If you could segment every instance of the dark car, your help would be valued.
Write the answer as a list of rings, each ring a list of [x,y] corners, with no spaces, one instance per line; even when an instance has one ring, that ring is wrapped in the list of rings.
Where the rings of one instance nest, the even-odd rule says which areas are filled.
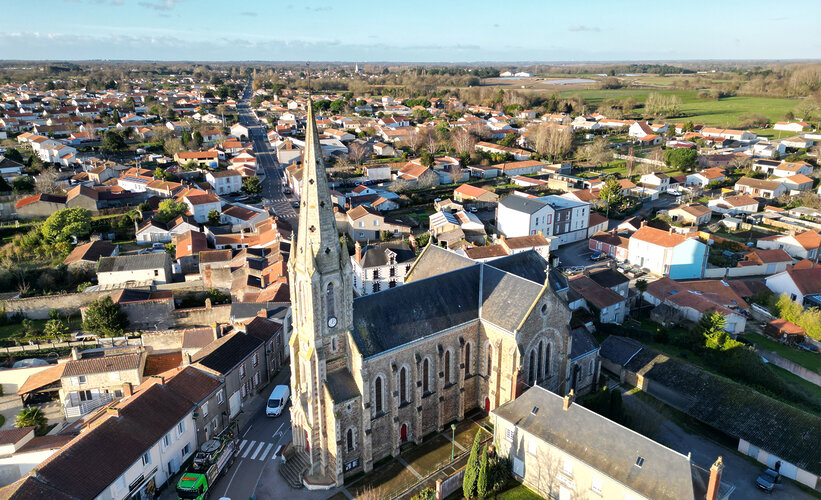
[[[760,488],[769,493],[771,493],[776,483],[778,483],[780,479],[780,474],[773,469],[767,468],[757,477],[756,481],[756,485]]]
[[[796,344],[796,345],[800,348],[809,352],[815,353],[818,354],[819,352],[819,348],[814,345],[804,342],[800,342]]]
[[[298,201],[295,201],[292,203],[292,207],[295,208],[299,208],[299,203]]]
[[[590,260],[597,261],[604,259],[606,257],[606,253],[602,251],[596,251],[591,254]]]

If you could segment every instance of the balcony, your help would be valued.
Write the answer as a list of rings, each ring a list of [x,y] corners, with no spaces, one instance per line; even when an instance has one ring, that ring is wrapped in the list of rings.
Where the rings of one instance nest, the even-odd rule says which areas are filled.
[[[64,409],[66,418],[72,418],[79,417],[115,400],[116,398],[112,393],[103,393],[99,397],[89,400],[83,401],[78,405],[72,407],[72,401],[70,397],[65,398],[64,403]]]

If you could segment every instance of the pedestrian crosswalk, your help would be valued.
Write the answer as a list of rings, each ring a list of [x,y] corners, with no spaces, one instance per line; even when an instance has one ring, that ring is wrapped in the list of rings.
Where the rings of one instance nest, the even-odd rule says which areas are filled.
[[[240,458],[245,459],[264,461],[270,456],[271,459],[275,458],[275,453],[271,453],[272,448],[274,447],[274,443],[261,441],[249,440],[242,440],[239,446],[239,450]]]

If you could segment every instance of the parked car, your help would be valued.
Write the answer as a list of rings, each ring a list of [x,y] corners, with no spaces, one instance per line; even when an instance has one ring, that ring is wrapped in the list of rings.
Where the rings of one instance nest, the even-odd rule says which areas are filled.
[[[591,254],[590,260],[597,261],[604,259],[606,257],[606,253],[602,251],[596,251]]]
[[[819,352],[819,348],[814,345],[804,342],[800,342],[795,345],[806,351],[818,354]]]
[[[769,493],[773,491],[775,484],[780,481],[780,474],[772,469],[768,468],[759,474],[756,480],[756,485],[760,488]]]
[[[289,400],[290,392],[289,387],[285,385],[278,385],[273,390],[266,404],[266,416],[278,416],[281,414]]]
[[[152,250],[156,251],[159,250],[165,250],[165,245],[162,243],[157,242],[152,244]]]
[[[295,208],[299,208],[299,203],[298,201],[295,201],[292,203],[292,207]]]

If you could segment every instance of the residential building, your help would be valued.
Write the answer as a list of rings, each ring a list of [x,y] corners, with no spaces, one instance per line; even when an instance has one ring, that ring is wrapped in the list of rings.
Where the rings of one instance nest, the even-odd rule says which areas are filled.
[[[346,215],[348,224],[348,235],[355,241],[363,242],[373,240],[380,240],[382,232],[385,231],[391,234],[393,238],[400,238],[410,234],[410,226],[401,221],[384,215],[363,205],[360,205],[348,211]]]
[[[139,225],[136,231],[136,240],[138,244],[168,243],[172,242],[175,237],[188,231],[200,231],[200,225],[195,222],[193,218],[187,215],[182,215],[165,223],[159,221],[153,218],[146,221]]]
[[[365,295],[404,284],[404,276],[410,269],[416,258],[415,254],[405,242],[389,242],[370,244],[363,246],[356,240],[354,255],[350,256],[353,272],[353,289],[359,295]]]
[[[741,310],[749,308],[748,304],[725,282],[714,280],[710,280],[691,282],[677,282],[665,277],[650,283],[647,289],[643,294],[644,299],[657,306],[651,313],[652,318],[664,324],[680,324],[684,321],[696,323],[706,314],[719,313],[723,315],[725,320],[724,330],[732,334],[743,333],[746,325],[746,317]]]
[[[206,180],[214,190],[217,195],[222,195],[241,191],[242,187],[242,175],[238,172],[234,170],[223,170],[225,171],[207,172],[205,176]]]
[[[598,232],[591,236],[589,240],[588,248],[593,251],[601,251],[615,260],[621,262],[627,261],[629,254],[629,238],[617,232],[614,228],[611,232]]]
[[[650,173],[642,175],[639,181],[639,184],[646,187],[657,189],[661,192],[666,192],[670,185],[670,178],[668,175],[661,173]]]
[[[552,236],[555,211],[552,206],[538,199],[514,195],[510,195],[500,200],[497,209],[496,216],[498,232],[507,237],[515,237],[539,234],[546,236]]]
[[[821,236],[816,231],[808,231],[797,233],[791,230],[790,234],[770,236],[759,238],[756,242],[756,247],[762,249],[775,249],[780,248],[784,250],[792,257],[799,260],[804,259],[811,261],[817,261],[819,254],[819,247],[821,247]]]
[[[480,246],[465,248],[459,251],[473,260],[482,262],[509,255],[530,251],[534,251],[540,255],[547,261],[549,258],[551,241],[540,234],[508,238],[503,235],[500,236],[497,243],[493,245]]]
[[[61,387],[59,395],[66,418],[78,417],[131,393],[132,389],[142,383],[145,364],[145,352],[139,351],[122,354],[104,352],[96,357],[80,358],[75,348],[72,352],[72,359],[66,362],[60,381]]]
[[[496,450],[499,455],[510,460],[513,474],[544,498],[568,499],[582,495],[613,500],[635,499],[660,500],[703,500],[706,492],[701,481],[696,482],[690,457],[666,447],[576,403],[574,391],[563,397],[538,385],[527,390],[518,398],[499,407],[491,412]],[[720,482],[720,466],[707,483]]]
[[[645,269],[652,273],[663,276],[668,276],[673,279],[702,278],[707,259],[707,246],[696,238],[678,234],[653,228],[648,226],[643,226],[630,236],[628,247],[628,258],[630,263]]]
[[[118,288],[138,284],[162,284],[171,282],[172,273],[170,255],[164,251],[160,253],[150,253],[139,255],[128,255],[109,257],[101,257],[98,262],[97,271],[97,277],[100,287],[104,289]]]
[[[708,186],[711,182],[722,183],[726,178],[725,172],[722,168],[712,167],[686,176],[686,185],[696,185],[703,188]]]
[[[786,295],[792,300],[804,306],[806,299],[811,299],[814,306],[818,301],[818,296],[821,295],[821,267],[813,264],[812,267],[800,263],[794,266],[788,266],[784,271],[765,277],[765,282],[768,288],[779,295]]]
[[[76,246],[63,262],[67,266],[69,270],[78,270],[80,269],[90,271],[96,270],[98,260],[102,257],[110,257],[119,255],[119,246],[113,244],[107,240],[96,240],[88,243]]]
[[[723,197],[715,199],[709,200],[707,204],[712,211],[719,213],[732,215],[747,214],[752,214],[758,212],[759,208],[759,204],[757,200],[748,195],[737,195],[735,196]]]
[[[734,186],[735,191],[756,197],[769,199],[773,199],[787,192],[787,187],[784,183],[773,180],[765,180],[745,177],[738,180]]]
[[[708,223],[710,221],[712,214],[712,210],[702,204],[696,203],[692,203],[690,204],[682,205],[668,210],[668,214],[671,218],[673,222],[678,222],[687,225],[697,226]]]
[[[189,207],[189,213],[197,223],[205,223],[209,221],[209,213],[213,210],[219,213],[222,209],[222,203],[219,197],[212,193],[206,193],[188,194],[182,197],[182,201]]]
[[[465,204],[469,203],[481,209],[487,208],[491,208],[497,205],[499,200],[499,196],[492,192],[479,187],[473,186],[466,184],[462,184],[454,190],[453,197],[455,201]]]
[[[602,323],[622,324],[628,311],[627,298],[608,288],[600,285],[586,275],[569,278],[568,283],[570,289],[568,293],[568,304],[572,311],[583,307],[596,316],[596,320]]]
[[[0,430],[0,486],[6,486],[20,479],[74,438],[70,435],[57,435],[35,436],[35,427],[23,427]]]

